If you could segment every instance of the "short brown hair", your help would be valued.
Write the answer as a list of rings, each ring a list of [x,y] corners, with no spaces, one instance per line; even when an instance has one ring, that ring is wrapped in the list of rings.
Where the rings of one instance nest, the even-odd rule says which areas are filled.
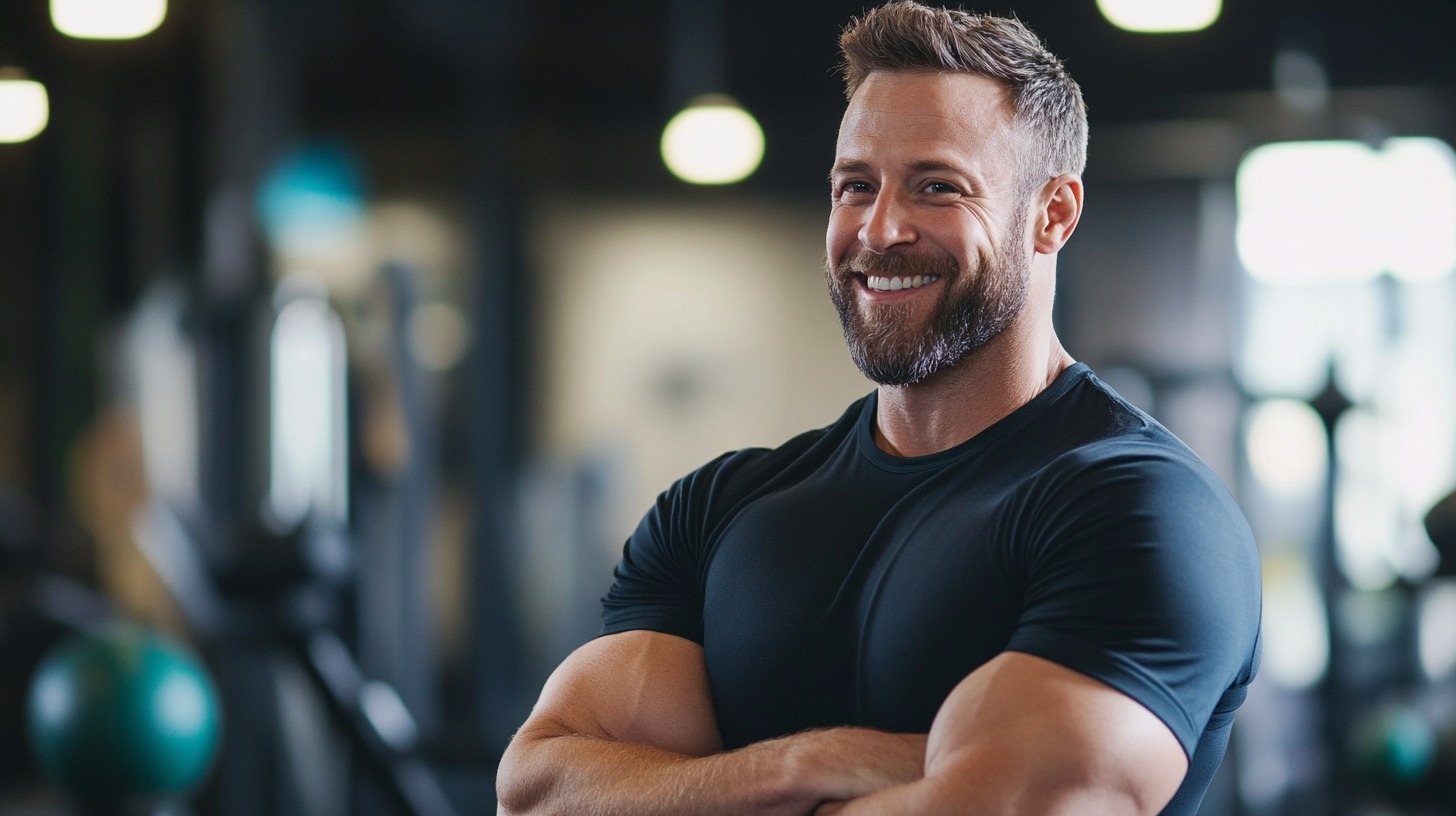
[[[872,71],[954,71],[978,74],[1002,82],[1009,90],[1016,123],[1030,134],[1033,150],[1021,158],[1022,172],[1032,184],[1062,173],[1081,173],[1086,165],[1087,119],[1080,88],[1058,60],[1020,20],[926,6],[913,0],[897,0],[878,7],[849,23],[839,39],[842,58],[840,69],[846,84],[846,96],[851,96]]]

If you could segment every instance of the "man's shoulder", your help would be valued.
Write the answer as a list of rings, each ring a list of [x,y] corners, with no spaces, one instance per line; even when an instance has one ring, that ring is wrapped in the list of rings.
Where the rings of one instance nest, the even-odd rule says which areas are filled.
[[[1057,437],[1035,480],[1049,500],[1090,504],[1106,510],[1132,500],[1167,502],[1176,507],[1193,502],[1242,522],[1242,514],[1222,478],[1198,453],[1146,411],[1125,400],[1089,370],[1084,370],[1074,387],[1068,389],[1055,410],[1044,420],[1047,434]]]
[[[1081,366],[1077,376],[1043,418],[1044,426],[1058,428],[1060,448],[1058,457],[1063,465],[1076,469],[1097,464],[1134,461],[1164,461],[1201,471],[1212,471],[1195,451],[1151,414],[1125,399],[1088,368]]]
[[[852,441],[870,398],[866,396],[855,401],[831,424],[801,432],[775,446],[744,447],[721,454],[685,476],[675,488],[695,493],[705,491],[721,494],[739,494],[750,492],[771,480],[778,474],[795,467],[810,466],[816,461],[821,461],[841,445]]]

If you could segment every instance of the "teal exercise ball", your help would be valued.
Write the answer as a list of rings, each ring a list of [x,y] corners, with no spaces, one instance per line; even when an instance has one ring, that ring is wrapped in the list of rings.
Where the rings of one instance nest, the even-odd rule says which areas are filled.
[[[221,726],[216,689],[201,663],[186,646],[152,628],[120,622],[65,637],[44,654],[30,684],[27,702],[28,729],[35,758],[43,773],[60,789],[80,802],[105,802],[134,797],[166,797],[185,794],[199,784],[211,765],[217,747]]]

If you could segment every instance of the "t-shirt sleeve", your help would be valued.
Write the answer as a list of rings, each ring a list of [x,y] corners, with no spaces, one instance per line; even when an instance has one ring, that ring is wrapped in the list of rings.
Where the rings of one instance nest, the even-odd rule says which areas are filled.
[[[747,450],[722,455],[675,483],[658,497],[624,545],[622,556],[613,573],[613,583],[602,601],[602,635],[632,630],[653,630],[703,643],[704,573],[712,518],[716,508],[732,500],[729,477],[754,458],[757,451]]]
[[[691,558],[687,552],[687,539],[673,508],[682,499],[683,485],[679,483],[659,497],[624,545],[622,557],[614,570],[612,585],[602,600],[602,635],[642,629],[674,634],[702,644],[703,632],[701,592]]]
[[[1260,607],[1260,577],[1256,549],[1245,519],[1221,483],[1203,463],[1153,446],[1143,451],[1132,445],[1113,456],[1074,465],[1039,501],[1034,545],[1024,551],[1028,601],[1007,649],[1040,656],[1100,680],[1140,702],[1168,725],[1191,758],[1206,726],[1215,715],[1231,715],[1256,668]]]

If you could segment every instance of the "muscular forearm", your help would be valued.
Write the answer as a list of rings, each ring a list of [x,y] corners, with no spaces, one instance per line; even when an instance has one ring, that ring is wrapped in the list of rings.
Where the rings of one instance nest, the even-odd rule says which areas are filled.
[[[1012,813],[1030,816],[1123,816],[1156,812],[1140,805],[1137,800],[1118,791],[1092,787],[1049,785],[1042,787],[1035,783],[1019,782],[1009,785],[984,780],[980,785],[966,780],[927,777],[918,781],[888,788],[848,801],[828,802],[813,810],[813,816],[958,816],[969,813]]]
[[[747,814],[804,816],[825,800],[844,800],[919,778],[923,768],[925,737],[854,728],[813,731],[751,745],[735,751],[696,757],[612,739],[546,731],[520,733],[503,759],[498,777],[498,793],[503,814],[569,814],[655,816],[740,816]]]
[[[926,773],[919,779],[820,807],[814,816],[956,816],[969,813],[1011,813],[1027,816],[1149,816],[1160,812],[1177,790],[1187,763],[1173,733],[1142,705],[1093,679],[1035,657],[1006,653],[972,673],[956,687],[938,713],[927,741]]]

